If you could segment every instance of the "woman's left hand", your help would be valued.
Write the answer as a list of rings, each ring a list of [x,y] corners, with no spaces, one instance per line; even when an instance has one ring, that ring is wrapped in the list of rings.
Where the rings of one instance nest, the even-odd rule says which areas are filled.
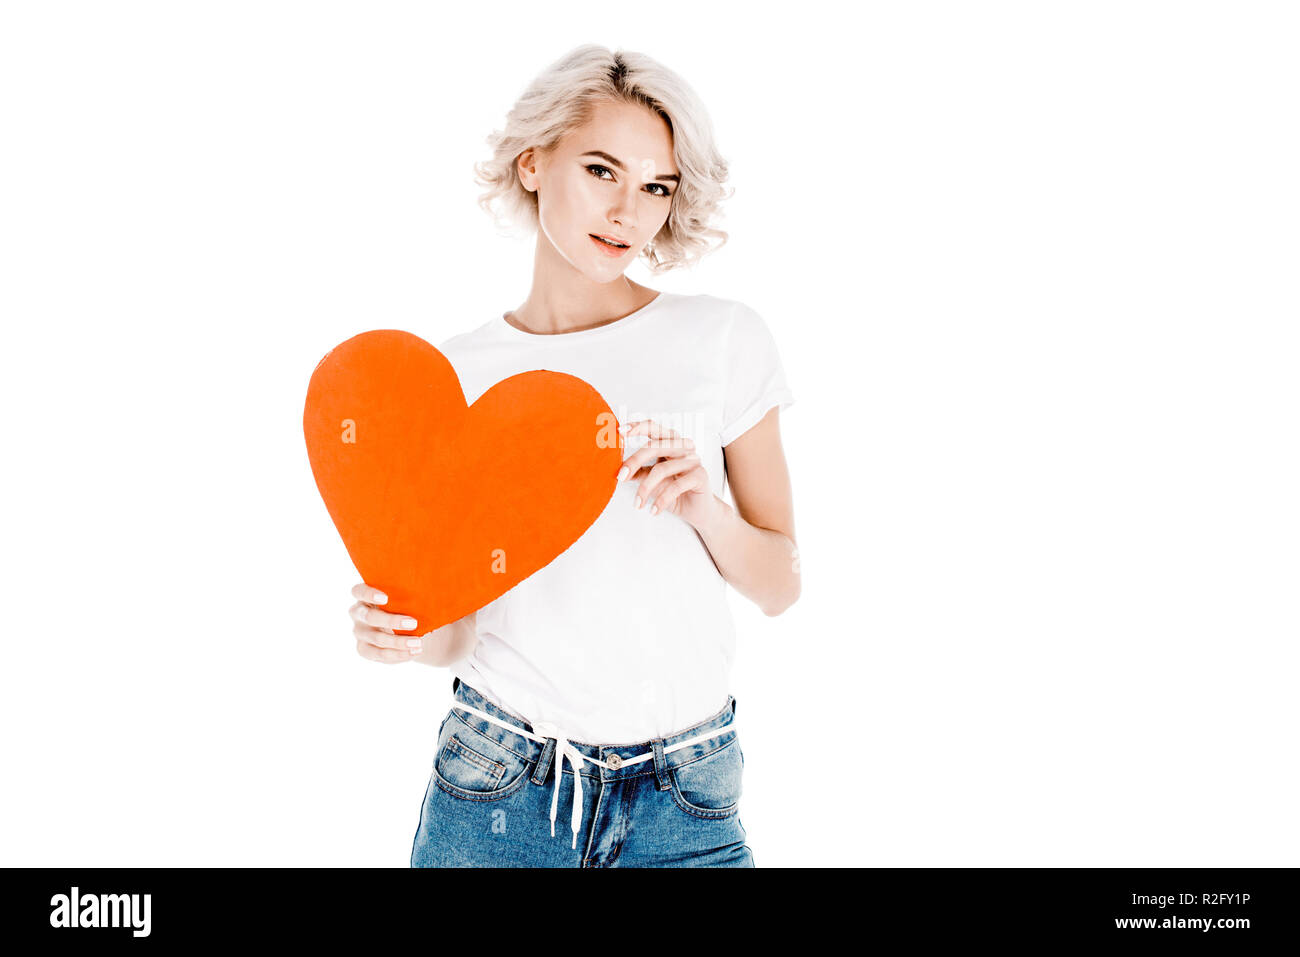
[[[625,460],[619,479],[641,482],[634,508],[649,508],[652,514],[670,512],[698,529],[713,517],[718,503],[712,491],[708,474],[703,466],[692,441],[648,419],[634,421],[627,430],[624,439],[643,434],[649,436],[649,441]]]

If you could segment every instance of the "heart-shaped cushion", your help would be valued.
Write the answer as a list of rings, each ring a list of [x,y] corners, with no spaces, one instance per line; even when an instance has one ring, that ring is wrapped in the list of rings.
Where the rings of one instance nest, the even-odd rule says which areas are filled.
[[[498,382],[469,407],[453,366],[436,348],[413,334],[397,330],[375,330],[354,336],[330,351],[316,367],[309,384],[303,422],[310,464],[319,492],[362,580],[387,594],[385,609],[415,617],[418,627],[397,634],[423,634],[478,610],[564,553],[599,517],[614,492],[622,458],[618,421],[598,392],[579,377],[547,370],[526,371]]]

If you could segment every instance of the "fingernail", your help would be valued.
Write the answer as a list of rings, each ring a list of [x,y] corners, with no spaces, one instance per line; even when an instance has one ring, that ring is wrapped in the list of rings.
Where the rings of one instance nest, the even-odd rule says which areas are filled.
[[[621,481],[625,478],[628,473],[629,469],[625,466],[620,469],[616,481]]]
[[[422,640],[413,638],[407,640],[407,647],[414,651],[418,651],[422,650]]]
[[[411,618],[403,618],[400,627],[408,630],[416,627],[417,621]]]
[[[642,506],[642,500],[639,496],[635,501],[635,507],[639,510]]]
[[[388,602],[388,598],[385,594],[381,593],[377,593],[375,598],[375,602],[379,604],[384,604]]]
[[[650,514],[654,515],[658,513],[658,509],[657,505],[651,507]]]

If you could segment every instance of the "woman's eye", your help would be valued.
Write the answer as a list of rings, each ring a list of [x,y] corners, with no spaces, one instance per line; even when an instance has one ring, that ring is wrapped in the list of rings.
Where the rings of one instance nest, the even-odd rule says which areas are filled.
[[[612,171],[598,164],[592,164],[585,167],[592,175],[599,179],[605,179],[600,173],[610,173],[612,177]],[[672,195],[667,187],[659,183],[652,183],[647,185],[655,188],[660,191],[652,194],[667,197]]]

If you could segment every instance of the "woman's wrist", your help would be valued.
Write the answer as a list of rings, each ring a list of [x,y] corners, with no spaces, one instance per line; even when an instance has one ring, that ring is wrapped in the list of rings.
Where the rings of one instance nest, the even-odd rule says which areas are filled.
[[[736,516],[733,508],[714,494],[712,498],[712,505],[706,510],[705,517],[694,526],[706,543],[709,538],[717,536]]]

